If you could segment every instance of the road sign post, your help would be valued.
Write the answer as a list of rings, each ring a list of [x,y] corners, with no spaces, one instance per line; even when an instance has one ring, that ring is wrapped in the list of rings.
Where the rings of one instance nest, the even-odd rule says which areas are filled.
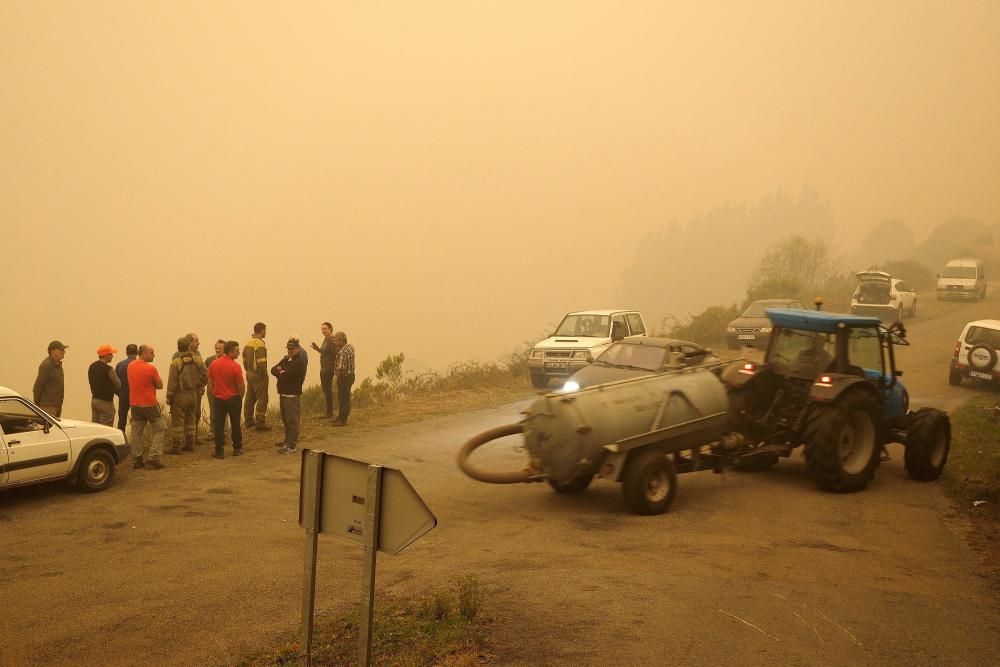
[[[322,452],[305,451],[303,457],[302,478],[301,482],[302,522],[306,530],[306,535],[302,605],[301,639],[305,667],[311,667],[311,647],[314,613],[316,568],[320,520],[320,504],[322,488]]]
[[[362,545],[364,552],[362,579],[362,608],[359,631],[359,666],[368,667],[371,663],[371,643],[374,609],[375,577],[378,552],[397,554],[437,525],[436,518],[400,470],[307,449],[303,451],[301,472],[299,522],[306,531],[305,563],[302,608],[302,637],[305,665],[311,665],[311,639],[313,624],[318,534],[332,534]]]
[[[367,492],[365,502],[365,518],[362,536],[363,540],[362,603],[359,631],[359,667],[369,667],[371,663],[371,639],[374,607],[376,566],[377,562],[378,538],[380,530],[383,467],[379,465],[368,465]]]

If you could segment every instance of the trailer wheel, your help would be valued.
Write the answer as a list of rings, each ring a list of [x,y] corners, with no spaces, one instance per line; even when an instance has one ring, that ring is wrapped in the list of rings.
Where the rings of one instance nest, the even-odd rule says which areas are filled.
[[[904,465],[909,478],[922,481],[932,481],[939,477],[946,463],[950,450],[951,433],[949,417],[944,411],[931,408],[922,408],[908,417],[908,431],[904,459]]]
[[[803,431],[807,471],[820,489],[838,492],[852,492],[862,490],[874,475],[882,446],[878,427],[882,410],[877,400],[859,391],[852,391],[843,395],[833,405],[815,405],[809,414]]]
[[[577,494],[581,493],[587,489],[593,480],[593,474],[584,474],[567,481],[557,481],[550,479],[547,480],[552,489],[561,494]]]
[[[532,371],[530,374],[531,383],[534,388],[541,389],[547,388],[549,381],[548,377],[546,376],[544,372],[536,372]]]
[[[623,474],[623,494],[626,505],[631,512],[642,515],[662,514],[667,511],[675,496],[677,484],[675,468],[671,460],[664,453],[654,450],[644,450],[636,453],[629,459]]]

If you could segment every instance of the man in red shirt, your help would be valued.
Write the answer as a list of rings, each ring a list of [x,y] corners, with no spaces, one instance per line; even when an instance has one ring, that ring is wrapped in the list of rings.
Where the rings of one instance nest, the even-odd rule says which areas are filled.
[[[231,340],[224,343],[222,355],[216,358],[208,368],[208,393],[214,404],[213,425],[215,449],[214,458],[224,459],[224,427],[227,414],[229,418],[234,457],[243,454],[242,432],[240,423],[242,402],[246,390],[242,369],[235,361],[240,354],[238,341]]]
[[[151,363],[155,357],[154,348],[148,344],[139,346],[137,359],[126,368],[129,386],[129,402],[131,409],[131,432],[130,439],[135,469],[148,467],[159,469],[165,466],[160,460],[166,426],[156,396],[156,391],[163,388],[163,382],[155,366]],[[142,437],[148,423],[152,430],[152,442],[147,453],[143,452]]]

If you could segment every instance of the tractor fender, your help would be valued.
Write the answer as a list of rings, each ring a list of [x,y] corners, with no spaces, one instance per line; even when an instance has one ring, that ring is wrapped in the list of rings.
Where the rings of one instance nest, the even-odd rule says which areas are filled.
[[[827,373],[813,384],[810,391],[809,399],[814,402],[827,403],[835,401],[847,390],[853,390],[869,392],[874,400],[879,400],[877,391],[865,378],[850,374]],[[829,382],[823,381],[829,378]]]
[[[742,359],[727,366],[720,377],[728,389],[735,389],[745,386],[752,381],[758,378],[771,376],[772,372],[770,366],[748,363]]]

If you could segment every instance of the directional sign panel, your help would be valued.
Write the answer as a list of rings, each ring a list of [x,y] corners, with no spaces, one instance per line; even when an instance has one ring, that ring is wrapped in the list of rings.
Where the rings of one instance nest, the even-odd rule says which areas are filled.
[[[323,453],[319,533],[335,535],[362,545],[368,482],[368,463],[330,454]],[[390,554],[398,553],[436,526],[436,518],[400,470],[383,466],[378,539],[378,550]],[[302,522],[302,509],[300,504],[300,525]]]

